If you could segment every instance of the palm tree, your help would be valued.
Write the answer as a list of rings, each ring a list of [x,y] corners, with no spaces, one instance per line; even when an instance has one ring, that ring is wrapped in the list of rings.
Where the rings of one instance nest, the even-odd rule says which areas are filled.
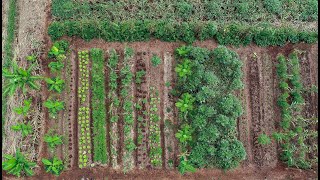
[[[15,61],[12,67],[12,72],[11,72],[7,69],[3,69],[3,77],[7,78],[9,80],[5,86],[4,89],[3,94],[7,95],[5,94],[13,95],[18,88],[22,88],[23,93],[25,94],[27,91],[27,86],[32,89],[38,90],[40,89],[40,85],[36,84],[35,81],[38,80],[42,79],[44,77],[38,76],[33,76],[31,73],[34,67],[34,64],[33,64],[26,70],[18,66]]]

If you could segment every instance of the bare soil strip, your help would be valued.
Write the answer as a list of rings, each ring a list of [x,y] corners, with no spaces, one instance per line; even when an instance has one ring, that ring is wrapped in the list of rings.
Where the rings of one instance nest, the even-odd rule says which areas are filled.
[[[67,97],[69,101],[67,102],[66,102],[68,106],[68,137],[68,156],[67,167],[70,168],[74,168],[78,167],[78,155],[77,146],[78,148],[77,142],[78,144],[77,124],[76,120],[77,114],[77,107],[78,109],[77,100],[77,87],[78,79],[77,72],[76,55],[74,51],[72,51],[70,57],[69,61],[70,61],[65,68],[70,68],[70,73],[69,75],[70,79],[70,83],[67,92],[70,90],[70,92]]]
[[[261,85],[260,76],[261,78],[261,69],[259,69],[258,61],[260,61],[259,57],[254,56],[256,57],[249,57],[248,59],[249,63],[249,76],[250,81],[249,85],[250,103],[252,122],[251,130],[251,134],[253,137],[253,147],[252,152],[253,150],[254,163],[259,166],[262,166],[263,161],[262,163],[263,154],[261,145],[259,144],[257,140],[258,136],[262,133],[261,128],[261,106],[260,102],[261,102],[260,96],[261,97],[260,91]]]
[[[251,113],[249,95],[249,88],[250,84],[248,76],[249,72],[248,73],[249,68],[248,63],[248,57],[246,56],[242,58],[243,64],[243,77],[244,89],[242,89],[239,93],[243,106],[244,114],[239,118],[238,123],[238,133],[240,141],[242,142],[245,148],[247,154],[246,159],[243,163],[247,165],[253,162],[252,145],[252,140],[250,132],[251,122]],[[252,56],[250,54],[247,56]]]
[[[271,57],[268,54],[264,53],[261,55],[262,60],[260,61],[260,65],[262,72],[262,86],[260,90],[263,92],[261,92],[262,98],[262,123],[261,125],[264,133],[271,135],[274,131],[275,133],[275,123],[274,108],[273,110],[274,105],[273,100],[275,99],[273,91],[273,84],[274,86],[273,77],[273,71],[272,67],[276,66],[274,65],[273,65]],[[277,163],[277,156],[276,143],[272,143],[267,146],[264,147],[263,166],[268,167],[275,167]]]
[[[164,140],[165,144],[164,148],[164,154],[165,158],[163,163],[165,164],[165,168],[171,169],[173,166],[174,155],[175,147],[174,142],[175,138],[173,129],[174,121],[174,113],[173,115],[174,103],[172,97],[171,95],[170,97],[170,91],[172,90],[173,76],[172,71],[172,67],[171,65],[173,60],[172,56],[173,55],[168,52],[164,52],[163,65],[164,74],[163,75],[163,82],[166,83],[171,83],[169,84],[171,85],[167,84],[164,86],[162,102],[164,102],[164,108],[163,106],[162,111],[164,114],[163,120],[164,122]]]

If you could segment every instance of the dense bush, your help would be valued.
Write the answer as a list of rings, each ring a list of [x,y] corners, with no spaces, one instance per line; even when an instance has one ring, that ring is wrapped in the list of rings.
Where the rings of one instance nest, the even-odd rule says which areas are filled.
[[[218,167],[226,170],[235,167],[245,158],[246,154],[242,143],[236,139],[236,120],[242,113],[241,101],[231,94],[235,90],[243,87],[241,80],[241,68],[242,64],[235,52],[229,50],[225,47],[219,46],[212,51],[205,49],[189,46],[176,49],[176,55],[178,63],[182,64],[188,60],[190,69],[190,73],[178,78],[174,94],[180,98],[176,104],[179,110],[179,117],[181,121],[180,127],[182,128],[176,135],[180,143],[182,153],[183,152],[190,150],[190,156],[183,159],[180,163],[189,163],[194,166],[199,168],[210,167]],[[187,134],[192,132],[192,136],[188,139],[182,138],[181,134]],[[185,133],[185,127],[192,127],[190,128]]]
[[[249,26],[242,25],[237,23],[219,26],[212,22],[200,22],[196,23],[190,22],[158,21],[153,21],[145,20],[113,22],[105,21],[101,22],[92,20],[82,20],[80,21],[71,21],[59,22],[55,21],[51,23],[48,29],[48,33],[52,40],[56,40],[65,35],[70,36],[78,36],[88,41],[95,38],[101,38],[110,42],[119,41],[123,42],[142,41],[148,41],[152,37],[169,42],[183,41],[191,44],[197,39],[201,40],[216,39],[220,44],[224,45],[245,46],[253,42],[260,46],[272,46],[276,45],[283,46],[286,42],[290,41],[294,43],[301,41],[308,43],[313,43],[317,42],[318,33],[311,31],[304,31],[298,30],[288,27],[283,27],[277,28],[269,25]]]

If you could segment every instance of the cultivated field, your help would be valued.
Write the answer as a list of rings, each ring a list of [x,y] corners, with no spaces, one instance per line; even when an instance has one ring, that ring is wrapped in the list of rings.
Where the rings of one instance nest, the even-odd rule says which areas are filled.
[[[269,6],[273,1],[259,1],[237,2],[241,9],[227,2],[212,3],[208,2],[186,1],[174,3],[168,0],[161,3],[151,2],[114,3],[96,0],[81,3],[71,0],[42,0],[35,2],[11,0],[3,3],[2,13],[8,21],[3,22],[3,81],[2,112],[3,117],[2,144],[3,179],[18,179],[14,176],[31,176],[26,179],[208,179],[212,178],[225,179],[317,179],[318,88],[318,52],[317,15],[310,7],[318,4],[310,0],[296,3],[281,1],[282,9],[275,5]],[[250,17],[245,8],[255,7],[264,17],[255,12]],[[229,8],[213,13],[209,10],[217,9],[222,4]],[[258,20],[272,22],[268,25],[255,24]],[[165,11],[161,17],[155,14]],[[137,16],[128,15],[129,11]],[[247,23],[235,23],[234,20]]]

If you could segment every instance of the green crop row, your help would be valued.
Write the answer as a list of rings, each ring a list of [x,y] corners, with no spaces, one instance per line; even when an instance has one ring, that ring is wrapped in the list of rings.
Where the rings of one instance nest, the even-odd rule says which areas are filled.
[[[106,120],[105,91],[105,83],[104,60],[104,55],[103,50],[97,48],[93,48],[90,52],[90,56],[92,60],[92,74],[92,97],[91,101],[92,105],[93,132],[94,139],[93,141],[94,157],[94,162],[101,162],[102,164],[106,164],[108,160],[107,154],[106,135]]]
[[[79,106],[78,116],[79,130],[79,166],[80,168],[87,167],[89,164],[89,157],[91,157],[91,144],[90,123],[90,112],[89,105],[84,103],[88,100],[89,88],[89,52],[90,51],[87,50],[83,51],[79,51],[78,53],[79,65],[79,86],[78,90]]]
[[[12,46],[13,46],[14,37],[15,27],[16,9],[17,9],[16,0],[10,0],[9,3],[8,18],[7,27],[7,37],[5,41],[4,48],[4,57],[3,62],[4,60],[3,67],[6,68],[10,68],[12,64],[13,52]],[[7,103],[6,105],[7,100],[7,96],[2,93],[2,125],[4,125],[6,113],[7,111]],[[4,136],[4,130],[2,130],[2,139]],[[4,79],[3,83],[5,84],[6,82]]]
[[[289,167],[296,167],[305,169],[311,167],[313,160],[308,157],[308,153],[311,153],[312,147],[313,145],[308,144],[308,140],[317,138],[317,133],[313,130],[307,128],[316,121],[304,118],[302,115],[302,111],[304,104],[304,99],[302,95],[303,86],[302,86],[300,74],[300,65],[298,57],[298,51],[295,51],[289,55],[289,61],[282,55],[278,56],[277,74],[279,78],[279,86],[282,92],[283,93],[279,96],[278,103],[281,109],[281,114],[282,120],[280,123],[282,130],[279,132],[275,132],[271,135],[273,139],[280,144],[282,149],[281,158]]]
[[[70,36],[68,37],[77,36],[88,41],[95,38],[100,38],[104,40],[112,42],[119,41],[123,42],[142,41],[149,41],[152,37],[169,42],[183,41],[189,43],[193,43],[196,39],[201,40],[216,39],[220,45],[233,45],[237,46],[241,45],[245,46],[253,42],[260,46],[273,46],[277,45],[281,46],[288,42],[295,43],[300,42],[313,43],[317,42],[318,33],[314,31],[304,31],[295,29],[291,27],[275,27],[267,24],[251,26],[243,25],[236,23],[218,26],[213,22],[199,22],[195,23],[191,22],[181,22],[183,23],[164,21],[134,21],[114,22],[104,21],[83,20],[79,21],[69,21],[61,22],[55,21],[51,23],[48,29],[48,33],[52,40],[56,40],[65,35]]]
[[[158,114],[158,104],[160,103],[159,92],[154,87],[150,87],[150,115],[149,113],[150,119],[149,133],[150,149],[149,155],[151,163],[155,167],[163,165],[162,164],[162,150],[160,142],[160,117]]]
[[[125,46],[124,52],[124,56],[123,67],[120,71],[120,75],[122,88],[121,92],[120,92],[122,100],[121,106],[123,111],[124,125],[124,142],[125,152],[123,162],[124,168],[124,172],[128,172],[127,171],[132,169],[134,164],[133,163],[133,152],[136,148],[136,145],[134,144],[133,133],[134,126],[133,107],[133,97],[131,93],[131,85],[133,81],[133,75],[130,68],[131,68],[131,61],[134,55],[134,52],[132,48],[126,47]]]
[[[90,18],[101,19],[106,19],[112,21],[139,19],[143,19],[175,21],[188,21],[211,20],[222,22],[239,21],[244,21],[249,23],[261,21],[287,21],[291,22],[308,21],[314,21],[318,19],[318,2],[315,0],[296,0],[292,1],[284,0],[247,0],[243,1],[239,0],[235,1],[217,0],[212,1],[208,0],[202,1],[191,0],[185,1],[168,0],[162,1],[142,1],[138,0],[122,1],[106,1],[100,0],[92,2],[88,1],[64,0],[52,0],[52,13],[54,18],[59,20],[78,19],[86,19]]]
[[[176,104],[179,113],[180,129],[176,136],[180,144],[180,157],[179,171],[182,173],[189,171],[193,172],[195,167],[201,168],[210,167],[220,168],[225,170],[237,167],[241,161],[245,159],[246,153],[242,143],[237,138],[236,125],[237,119],[242,113],[242,109],[240,101],[237,97],[233,95],[233,91],[244,87],[241,80],[242,72],[241,70],[242,64],[237,54],[223,46],[219,46],[212,51],[201,48],[189,46],[183,46],[175,50],[178,63],[176,70],[178,77],[176,87],[173,94],[179,98]]]
[[[117,123],[119,119],[118,110],[118,109],[120,105],[120,101],[117,92],[118,86],[117,81],[118,77],[117,70],[118,60],[119,58],[116,51],[113,48],[109,53],[110,55],[109,60],[107,65],[109,69],[109,89],[108,96],[110,104],[109,111],[109,118],[111,130],[110,129],[111,153],[112,165],[114,169],[118,166],[117,161],[118,154],[117,153],[119,139],[118,134]]]

